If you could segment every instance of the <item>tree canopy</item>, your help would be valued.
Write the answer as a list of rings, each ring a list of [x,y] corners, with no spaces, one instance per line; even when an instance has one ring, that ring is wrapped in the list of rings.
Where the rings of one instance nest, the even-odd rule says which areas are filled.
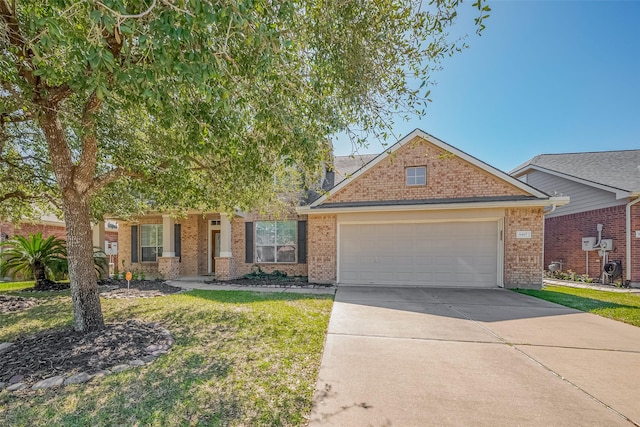
[[[448,38],[446,29],[454,23],[461,0],[343,0],[79,0],[0,1],[0,215],[17,217],[31,212],[34,206],[59,208],[67,223],[72,290],[85,280],[95,288],[95,277],[89,278],[90,242],[79,234],[86,233],[90,218],[108,213],[126,215],[149,207],[156,209],[253,209],[277,199],[278,184],[293,182],[292,169],[310,183],[330,153],[329,136],[349,128],[380,131],[398,114],[423,112],[429,85],[420,86],[440,60],[460,48],[459,41]],[[480,29],[488,7],[478,0],[476,23]],[[79,310],[76,305],[76,328],[85,331]],[[77,271],[74,260],[82,258],[83,272]],[[85,297],[74,294],[74,305]]]

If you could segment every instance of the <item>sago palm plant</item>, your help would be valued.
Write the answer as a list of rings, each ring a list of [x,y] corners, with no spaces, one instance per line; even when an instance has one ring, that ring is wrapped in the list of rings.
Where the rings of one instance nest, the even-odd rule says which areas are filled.
[[[46,290],[49,285],[53,283],[52,279],[59,279],[68,275],[68,263],[66,249],[66,241],[53,236],[43,239],[42,234],[38,233],[25,237],[17,235],[11,239],[0,244],[1,248],[10,248],[3,251],[0,261],[0,278],[9,275],[15,278],[16,274],[23,273],[23,276],[35,278],[34,290]],[[105,277],[108,272],[108,265],[105,252],[98,248],[94,248],[94,265],[98,277]]]
[[[26,276],[35,278],[35,289],[45,289],[51,282],[52,267],[60,264],[66,262],[66,250],[65,241],[54,236],[44,239],[41,233],[36,233],[26,237],[18,235],[0,244],[3,249],[0,265],[0,278],[9,275],[15,278],[17,274],[22,273]]]

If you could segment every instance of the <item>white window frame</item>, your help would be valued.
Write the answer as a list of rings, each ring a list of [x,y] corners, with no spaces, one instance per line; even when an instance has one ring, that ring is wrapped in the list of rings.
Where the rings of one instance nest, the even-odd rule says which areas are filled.
[[[425,186],[427,182],[427,170],[426,166],[415,166],[411,167],[405,167],[405,184],[408,186]],[[423,171],[423,173],[417,173]]]
[[[153,263],[158,261],[158,257],[162,257],[163,245],[162,233],[163,231],[163,224],[141,224],[140,227],[139,245],[140,255],[140,262],[149,262]],[[147,245],[143,245],[143,230],[152,226],[155,230],[156,236],[156,245],[151,246]],[[156,257],[152,260],[148,260],[144,259],[144,253],[143,248],[156,248]]]
[[[298,260],[298,239],[297,220],[279,220],[277,221],[255,221],[254,242],[254,258],[257,264],[296,264]],[[275,223],[275,235],[273,244],[269,244],[259,245],[258,232],[260,222],[261,223]],[[295,234],[293,239],[293,243],[278,244],[278,224],[283,224],[285,223],[293,223],[295,227],[293,227]],[[294,260],[292,261],[278,261],[278,246],[293,246]],[[258,247],[273,247],[274,261],[263,261],[259,259],[259,254]]]

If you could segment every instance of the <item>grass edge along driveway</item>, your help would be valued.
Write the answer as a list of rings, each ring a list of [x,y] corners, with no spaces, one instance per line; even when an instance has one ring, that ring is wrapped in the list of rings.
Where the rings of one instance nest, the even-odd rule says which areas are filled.
[[[640,327],[640,295],[632,293],[613,292],[590,289],[576,288],[561,286],[546,286],[541,290],[516,289],[516,292],[532,296],[562,305]]]
[[[33,426],[138,425],[160,426],[195,425],[304,425],[311,409],[312,399],[333,300],[331,296],[233,291],[193,291],[159,298],[120,300],[101,300],[106,322],[118,322],[133,318],[148,322],[159,322],[173,333],[176,341],[170,352],[148,366],[104,377],[85,384],[57,389],[12,393],[0,390],[0,417],[5,425]],[[0,314],[0,341],[10,341],[20,335],[72,325],[71,303],[68,290],[52,296],[42,296],[46,301],[35,307],[18,313]],[[32,293],[9,291],[13,295],[36,296]]]

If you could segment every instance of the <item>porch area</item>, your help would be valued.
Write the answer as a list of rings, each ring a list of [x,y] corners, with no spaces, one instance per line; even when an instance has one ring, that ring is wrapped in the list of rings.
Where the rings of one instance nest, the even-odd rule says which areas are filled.
[[[211,280],[228,280],[236,277],[232,251],[232,222],[228,215],[220,213],[193,213],[183,217],[167,214],[147,215],[128,222],[124,221],[120,223],[119,247],[121,263],[118,270],[139,271],[150,277],[158,277],[169,280],[188,277],[193,278],[207,277]]]

